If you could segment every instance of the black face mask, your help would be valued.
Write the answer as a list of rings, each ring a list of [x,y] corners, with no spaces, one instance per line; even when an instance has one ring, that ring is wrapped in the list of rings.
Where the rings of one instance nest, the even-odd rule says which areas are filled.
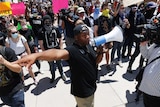
[[[47,30],[51,30],[52,29],[52,25],[50,23],[46,23],[45,25],[44,23],[44,28]]]
[[[46,26],[51,26],[51,24],[49,23],[45,23]]]

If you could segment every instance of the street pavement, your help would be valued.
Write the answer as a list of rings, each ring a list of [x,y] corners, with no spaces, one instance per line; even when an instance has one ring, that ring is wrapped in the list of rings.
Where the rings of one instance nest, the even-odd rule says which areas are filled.
[[[127,73],[126,74],[126,70],[128,65],[128,61],[127,59],[123,59],[122,68],[120,66],[116,65],[111,65],[114,70],[109,72],[106,68],[105,62],[105,58],[104,56],[103,61],[99,64],[99,72],[100,80],[97,84],[97,89],[95,93],[95,107],[144,107],[143,102],[142,96],[140,96],[140,100],[139,102],[135,102],[136,95],[135,91],[135,87],[137,83],[135,80],[135,78],[138,72],[137,68],[139,64],[139,62],[140,54],[136,59],[132,67],[133,71],[133,74]],[[67,77],[67,81],[65,82],[61,79],[58,70],[56,72],[56,79],[53,84],[49,82],[50,80],[51,75],[49,69],[48,63],[45,61],[41,61],[41,68],[39,73],[38,69],[34,63],[33,68],[33,70],[36,76],[36,78],[38,82],[37,86],[33,84],[33,80],[32,78],[28,76],[28,72],[26,71],[24,72],[25,76],[25,101],[26,107],[75,107],[76,105],[75,99],[74,99],[73,95],[70,94],[70,81],[69,76],[70,76],[68,64],[64,61],[63,60],[64,67],[64,71]],[[9,107],[5,105],[1,107]],[[2,103],[0,100],[0,104]]]

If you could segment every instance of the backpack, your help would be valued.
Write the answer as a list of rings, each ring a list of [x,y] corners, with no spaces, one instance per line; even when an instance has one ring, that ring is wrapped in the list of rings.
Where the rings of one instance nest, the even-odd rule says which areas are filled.
[[[6,86],[10,83],[12,76],[12,75],[11,71],[7,70],[7,68],[2,64],[0,64],[0,87],[2,87]],[[6,60],[7,57],[5,55],[5,48],[6,47],[2,46],[0,48],[0,53]]]

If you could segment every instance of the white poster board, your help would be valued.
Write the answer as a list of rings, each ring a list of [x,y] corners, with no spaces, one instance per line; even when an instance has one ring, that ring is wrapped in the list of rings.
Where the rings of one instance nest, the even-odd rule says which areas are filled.
[[[139,3],[145,1],[143,0],[123,0],[124,7],[130,6],[130,5]]]

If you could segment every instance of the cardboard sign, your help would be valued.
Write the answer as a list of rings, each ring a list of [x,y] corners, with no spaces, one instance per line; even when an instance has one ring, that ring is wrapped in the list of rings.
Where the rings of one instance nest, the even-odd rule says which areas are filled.
[[[123,0],[124,7],[125,7],[135,4],[139,3],[145,0]]]
[[[18,2],[20,3],[15,3],[11,4],[12,14],[13,15],[18,15],[25,14],[25,8],[26,8],[23,2]]]
[[[0,2],[0,16],[2,16],[12,14],[10,2]]]
[[[53,2],[52,7],[53,11],[55,14],[60,12],[58,11],[61,10],[63,8],[68,8],[68,0],[52,0],[52,4]]]

